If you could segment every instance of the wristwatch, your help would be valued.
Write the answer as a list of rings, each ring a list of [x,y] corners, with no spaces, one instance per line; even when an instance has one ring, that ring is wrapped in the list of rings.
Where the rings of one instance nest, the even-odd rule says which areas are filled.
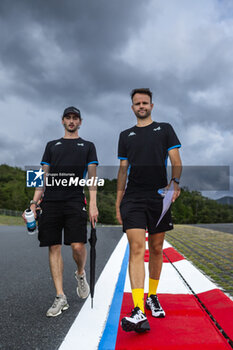
[[[38,203],[36,201],[32,200],[30,201],[30,205],[35,204],[37,207]]]
[[[176,178],[174,177],[170,180],[173,181],[178,184],[180,183],[180,182],[179,178]]]

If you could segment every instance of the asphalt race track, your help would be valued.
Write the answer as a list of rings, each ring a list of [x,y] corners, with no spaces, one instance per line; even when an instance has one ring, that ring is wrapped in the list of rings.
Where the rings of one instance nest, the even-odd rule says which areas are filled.
[[[1,309],[0,326],[1,331],[0,338],[0,350],[53,350],[58,349],[74,320],[85,302],[78,298],[76,291],[76,281],[74,278],[75,264],[71,255],[71,247],[63,246],[64,271],[64,290],[67,296],[70,308],[55,318],[48,318],[44,315],[53,302],[55,296],[55,292],[50,274],[48,262],[48,248],[39,248],[36,235],[29,236],[24,226],[0,226],[0,305]],[[122,236],[121,227],[97,227],[97,257],[96,280],[97,280],[116,245]],[[86,272],[89,278],[89,253],[88,256]],[[89,242],[87,248],[89,252]]]
[[[121,227],[97,227],[97,259],[96,282],[101,275],[96,287],[96,296],[94,300],[94,310],[89,307],[90,300],[83,301],[76,295],[76,282],[74,278],[75,264],[71,256],[71,250],[68,246],[63,247],[64,271],[64,290],[67,296],[70,308],[59,316],[54,318],[49,318],[45,316],[47,310],[51,305],[55,296],[55,292],[49,270],[48,261],[48,248],[39,248],[36,235],[28,235],[24,226],[0,226],[0,305],[1,309],[0,326],[0,350],[56,350],[60,348],[68,350],[75,349],[96,349],[101,338],[100,349],[109,349],[106,344],[114,333],[116,337],[114,345],[110,347],[120,350],[150,348],[152,343],[157,346],[158,338],[156,342],[148,337],[149,343],[142,346],[137,342],[132,342],[130,337],[122,332],[118,322],[130,309],[128,297],[131,293],[128,274],[126,273],[127,265],[122,260],[126,253],[127,238],[122,235]],[[160,337],[164,348],[170,348],[169,340],[176,343],[175,350],[188,349],[183,336],[178,339],[176,334],[181,334],[179,327],[183,327],[182,335],[187,333],[186,341],[194,346],[189,349],[228,349],[230,345],[226,342],[221,333],[216,331],[209,319],[206,325],[201,326],[203,340],[199,337],[190,337],[198,332],[192,323],[198,318],[186,310],[187,305],[174,299],[184,295],[192,301],[193,297],[179,278],[174,268],[168,261],[164,261],[163,271],[160,282],[159,291],[168,315],[163,323],[164,327],[164,336]],[[169,255],[172,251],[171,259],[175,259],[173,263],[192,287],[195,292],[213,314],[227,335],[232,336],[232,330],[229,322],[232,312],[232,301],[215,285],[183,257],[171,247],[165,241],[164,252]],[[123,302],[117,309],[121,314],[118,319],[112,306],[116,306],[108,294],[115,293],[119,297],[119,280],[125,273],[126,279],[122,292]],[[174,337],[167,338],[167,333],[170,328],[169,323],[174,315],[174,306],[179,307],[177,318],[172,321],[172,326]],[[213,225],[199,225],[202,227],[224,231],[223,226],[227,225],[226,229],[232,229],[231,224]],[[198,325],[206,319],[195,303],[195,307],[200,314]],[[169,300],[168,293],[172,299],[172,311],[166,304]],[[86,271],[89,278],[89,253],[88,258]],[[180,317],[180,312],[185,318],[185,324]],[[147,251],[145,257],[145,264],[148,264]],[[102,335],[104,325],[106,325],[106,332]],[[108,310],[110,322],[106,321]],[[124,274],[119,273],[124,266]],[[118,323],[113,326],[112,320]],[[115,285],[111,293],[111,285]],[[159,330],[161,336],[162,323]],[[96,339],[93,339],[95,329]],[[82,346],[86,342],[89,346]],[[151,323],[159,320],[150,320]],[[89,244],[86,245],[89,252]],[[209,336],[209,332],[215,333]],[[143,343],[143,337],[139,337]]]
[[[233,234],[233,223],[221,223],[219,224],[199,224],[193,225],[191,226],[195,226],[203,228],[210,229],[227,233],[229,233]]]

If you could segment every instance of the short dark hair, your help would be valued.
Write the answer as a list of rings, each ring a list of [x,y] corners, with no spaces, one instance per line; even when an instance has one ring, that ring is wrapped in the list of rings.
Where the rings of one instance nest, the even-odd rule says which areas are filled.
[[[131,92],[131,99],[133,103],[133,98],[135,94],[139,93],[140,94],[145,94],[149,96],[150,97],[150,101],[152,104],[152,93],[149,88],[136,88],[138,89],[133,89]]]

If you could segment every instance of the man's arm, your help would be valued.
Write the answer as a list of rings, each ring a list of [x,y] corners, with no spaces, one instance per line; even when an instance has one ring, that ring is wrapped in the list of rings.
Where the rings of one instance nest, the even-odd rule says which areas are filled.
[[[170,150],[169,149],[168,154],[171,162],[172,168],[172,178],[175,178],[180,179],[182,171],[182,164],[178,148],[175,148]],[[173,203],[179,197],[180,193],[180,189],[179,184],[178,184],[174,181],[173,180],[174,186],[174,194],[172,199]],[[171,182],[170,181],[169,188],[171,184]]]
[[[92,224],[93,228],[95,226],[95,222],[99,221],[98,220],[98,216],[97,199],[97,186],[96,186],[92,185],[94,186],[89,186],[89,193],[90,197],[89,204],[89,219]],[[89,164],[88,167],[88,177],[89,179],[93,177],[94,179],[96,176],[96,164]]]
[[[120,165],[118,173],[117,184],[117,190],[116,209],[116,216],[117,220],[121,225],[122,223],[122,221],[120,211],[120,204],[124,195],[127,178],[127,173],[128,167],[129,165],[128,160],[120,160]]]

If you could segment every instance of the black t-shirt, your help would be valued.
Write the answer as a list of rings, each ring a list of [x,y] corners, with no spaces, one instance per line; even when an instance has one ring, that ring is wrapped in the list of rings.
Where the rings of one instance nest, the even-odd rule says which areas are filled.
[[[127,184],[126,194],[138,192],[153,192],[167,185],[167,174],[166,169],[167,165],[168,151],[172,149],[181,147],[181,144],[171,125],[167,123],[161,123],[153,122],[149,125],[144,127],[139,127],[135,126],[120,133],[118,148],[118,159],[127,159],[129,163],[128,183]]]
[[[84,199],[84,193],[83,191],[84,187],[79,185],[79,181],[75,183],[71,178],[75,180],[75,178],[83,179],[86,175],[88,165],[94,163],[98,164],[98,161],[96,151],[94,144],[79,137],[75,139],[68,139],[62,138],[48,142],[46,146],[44,154],[42,158],[41,165],[46,164],[50,166],[49,171],[49,176],[47,176],[47,184],[44,195],[44,201],[65,200],[69,200],[71,199],[77,201]],[[62,185],[62,179],[64,185],[64,179],[67,179],[66,186]]]

